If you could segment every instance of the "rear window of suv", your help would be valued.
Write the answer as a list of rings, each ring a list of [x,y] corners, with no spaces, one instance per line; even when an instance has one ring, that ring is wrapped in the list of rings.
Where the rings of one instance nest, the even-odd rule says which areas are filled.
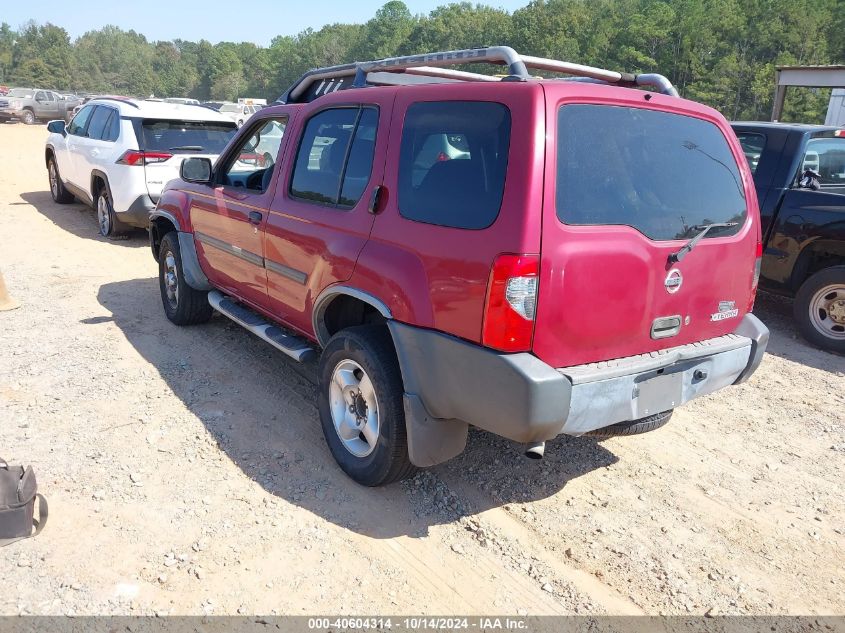
[[[717,126],[701,119],[640,108],[581,104],[561,106],[558,117],[557,173],[556,211],[560,221],[572,225],[628,225],[654,240],[672,240],[690,237],[700,225],[736,221],[738,226],[711,230],[707,238],[736,234],[746,219],[747,207],[740,172],[726,139]]]
[[[491,102],[424,102],[411,105],[406,114],[402,135],[399,168],[398,206],[402,217],[429,224],[464,229],[482,229],[491,225],[498,215],[502,201],[508,157],[511,123],[510,111],[503,104]]]
[[[211,154],[220,154],[227,144],[237,131],[236,125],[223,122],[202,122],[171,120],[147,120],[142,121],[143,149],[148,151],[183,152]]]

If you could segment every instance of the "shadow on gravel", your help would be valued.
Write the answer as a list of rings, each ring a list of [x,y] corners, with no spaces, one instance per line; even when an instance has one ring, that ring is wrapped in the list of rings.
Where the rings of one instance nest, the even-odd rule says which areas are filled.
[[[140,355],[151,364],[189,411],[200,419],[223,451],[246,475],[270,493],[338,525],[370,537],[425,536],[432,525],[450,523],[501,505],[542,499],[560,492],[570,480],[616,462],[618,458],[596,441],[586,438],[561,438],[549,443],[543,461],[524,459],[519,445],[484,432],[471,431],[466,451],[459,457],[401,483],[377,489],[364,488],[351,481],[336,465],[324,442],[316,405],[316,366],[298,364],[218,314],[208,325],[178,328],[165,319],[160,303],[158,279],[150,278],[104,284],[98,292],[98,301],[113,316],[94,316],[82,322],[93,328],[113,320]],[[156,411],[152,407],[149,413],[155,419]]]
[[[141,229],[133,229],[126,238],[112,240],[102,237],[98,231],[95,211],[86,205],[77,201],[71,204],[63,205],[54,202],[49,191],[43,191],[22,193],[20,197],[55,225],[79,238],[95,240],[133,248],[148,247],[147,232]],[[44,181],[46,185],[47,177],[45,169]]]
[[[754,312],[770,329],[770,342],[767,350],[770,354],[817,369],[837,374],[845,373],[845,357],[816,348],[804,340],[799,334],[792,315],[793,304],[791,299],[760,291],[756,300]]]

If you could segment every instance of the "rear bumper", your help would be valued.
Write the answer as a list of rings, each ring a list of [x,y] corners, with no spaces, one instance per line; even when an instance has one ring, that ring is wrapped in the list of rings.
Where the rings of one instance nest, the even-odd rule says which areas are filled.
[[[150,214],[155,210],[155,204],[148,195],[143,194],[131,201],[125,210],[121,210],[115,209],[115,213],[120,220],[124,223],[137,228],[148,228],[150,220]]]
[[[529,353],[503,354],[446,335],[390,321],[389,326],[394,340],[405,386],[405,405],[410,457],[417,466],[428,466],[453,457],[463,450],[466,439],[466,426],[470,424],[518,442],[545,441],[562,433],[575,435],[671,409],[700,396],[746,380],[759,366],[768,341],[768,330],[754,315],[746,315],[735,333],[715,339],[628,358],[559,369],[551,367]]]

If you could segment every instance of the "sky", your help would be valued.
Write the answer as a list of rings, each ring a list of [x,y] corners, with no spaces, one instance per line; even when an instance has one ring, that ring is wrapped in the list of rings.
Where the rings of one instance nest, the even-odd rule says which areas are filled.
[[[39,23],[50,22],[66,29],[73,40],[88,31],[111,24],[126,30],[132,29],[144,35],[151,41],[181,39],[196,41],[203,38],[215,43],[222,41],[246,41],[267,47],[276,35],[293,35],[309,27],[317,30],[324,25],[337,22],[350,23],[366,23],[387,0],[205,0],[132,0],[115,3],[57,0],[37,0],[33,3],[0,0],[0,23],[5,22],[16,28],[31,19]],[[436,7],[457,0],[403,0],[413,14],[427,13]],[[485,0],[484,4],[511,11],[527,4],[529,0]]]

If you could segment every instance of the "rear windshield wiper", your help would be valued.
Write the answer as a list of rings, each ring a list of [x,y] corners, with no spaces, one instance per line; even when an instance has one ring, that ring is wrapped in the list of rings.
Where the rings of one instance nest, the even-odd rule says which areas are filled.
[[[680,262],[686,254],[692,250],[701,239],[703,239],[710,230],[716,228],[727,228],[737,226],[739,222],[727,222],[723,223],[714,223],[703,225],[698,225],[691,227],[695,230],[701,231],[676,252],[670,254],[668,259],[670,263]]]
[[[170,151],[203,151],[205,147],[194,145],[185,145],[183,146],[178,146],[169,148]]]

